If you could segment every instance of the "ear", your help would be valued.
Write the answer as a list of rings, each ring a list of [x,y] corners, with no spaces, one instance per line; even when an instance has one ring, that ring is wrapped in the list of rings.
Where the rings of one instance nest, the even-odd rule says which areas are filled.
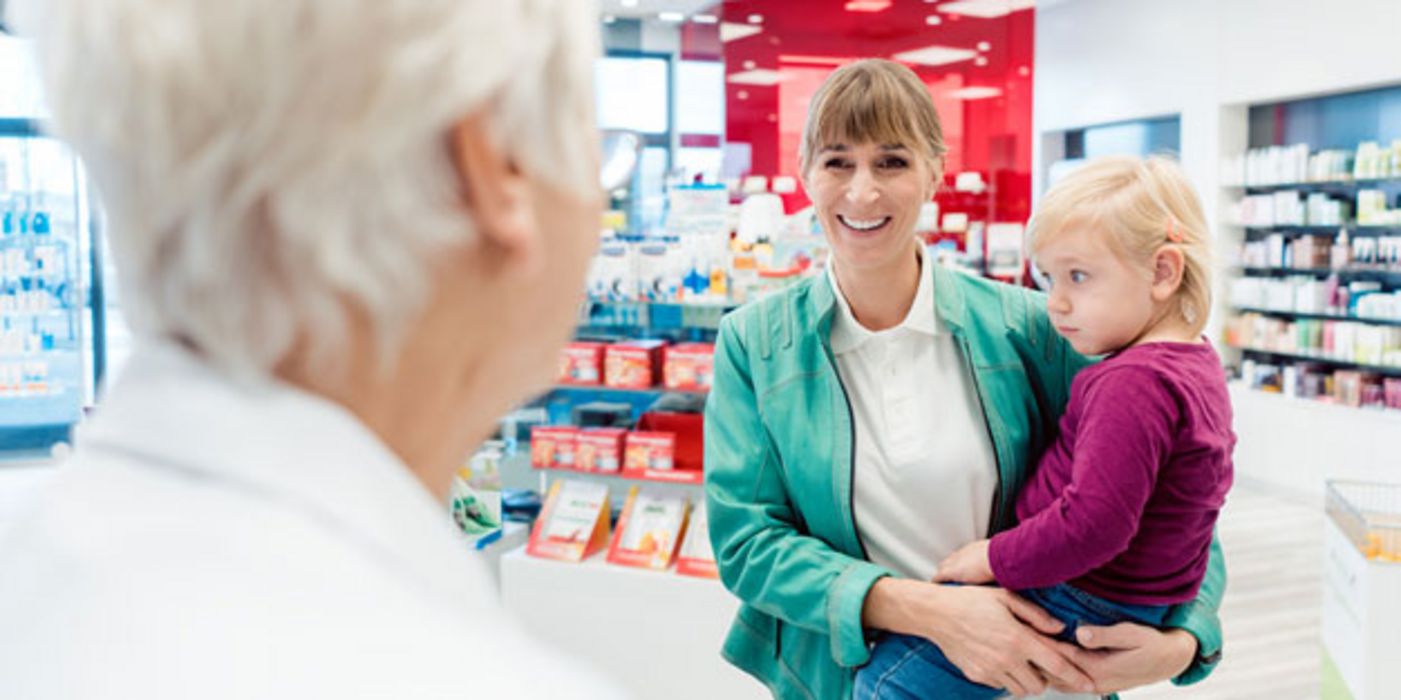
[[[502,255],[507,266],[520,270],[533,270],[542,263],[543,246],[534,211],[531,184],[515,162],[498,147],[490,132],[486,117],[479,112],[460,120],[452,130],[450,137],[450,156],[460,181],[459,185],[475,228],[477,243]]]
[[[929,196],[924,199],[931,202],[937,195],[943,183],[943,178],[945,171],[946,163],[945,156],[942,155],[929,161],[930,173],[929,191]]]
[[[1159,249],[1152,259],[1152,271],[1153,275],[1152,292],[1153,299],[1158,302],[1165,302],[1173,296],[1181,285],[1185,266],[1185,258],[1183,253],[1178,247],[1166,246]]]

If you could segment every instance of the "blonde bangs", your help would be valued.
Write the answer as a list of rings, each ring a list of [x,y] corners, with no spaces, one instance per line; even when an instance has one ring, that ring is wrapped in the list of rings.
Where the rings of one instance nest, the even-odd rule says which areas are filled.
[[[925,85],[910,69],[897,63],[876,59],[868,59],[843,66],[833,73],[813,97],[803,135],[800,152],[800,166],[805,173],[820,149],[836,144],[854,145],[866,143],[903,146],[923,156],[933,163],[945,153],[941,124]]]

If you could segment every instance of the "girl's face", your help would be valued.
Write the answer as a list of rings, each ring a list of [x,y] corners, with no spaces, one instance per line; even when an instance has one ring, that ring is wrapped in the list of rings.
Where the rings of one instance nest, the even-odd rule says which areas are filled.
[[[922,204],[931,200],[942,175],[928,161],[906,146],[900,144],[850,143],[833,143],[822,146],[805,171],[804,183],[826,236],[839,270],[886,270],[910,253],[911,241]]]
[[[1067,339],[1077,352],[1086,355],[1102,355],[1120,350],[1132,344],[1149,330],[1161,316],[1163,303],[1154,299],[1154,275],[1150,265],[1135,265],[1122,259],[1107,243],[1107,233],[1092,227],[1076,226],[1060,232],[1044,243],[1036,253],[1034,262],[1049,285],[1048,312],[1057,332]]]

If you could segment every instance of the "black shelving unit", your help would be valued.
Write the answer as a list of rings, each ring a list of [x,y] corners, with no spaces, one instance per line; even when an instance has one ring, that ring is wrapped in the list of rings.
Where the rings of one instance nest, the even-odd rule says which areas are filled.
[[[1376,268],[1362,267],[1336,268],[1288,268],[1266,267],[1237,267],[1235,271],[1249,276],[1266,277],[1285,277],[1304,276],[1327,277],[1335,274],[1341,279],[1376,279],[1401,284],[1401,268]]]
[[[1237,350],[1248,355],[1273,357],[1293,361],[1307,362],[1347,369],[1354,369],[1389,376],[1401,377],[1401,365],[1379,365],[1364,363],[1322,355],[1318,355],[1301,352],[1285,352],[1260,348],[1232,346]]]
[[[1251,313],[1287,318],[1349,322],[1380,326],[1401,327],[1401,319],[1362,317],[1340,314],[1310,313],[1245,306],[1233,307],[1233,311],[1240,314]]]

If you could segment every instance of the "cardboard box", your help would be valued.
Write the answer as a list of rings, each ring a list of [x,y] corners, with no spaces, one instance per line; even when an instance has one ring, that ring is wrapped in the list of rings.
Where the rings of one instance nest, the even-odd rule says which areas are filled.
[[[644,389],[656,386],[660,380],[662,352],[666,342],[659,340],[637,340],[618,343],[607,346],[604,355],[604,382],[608,387]]]
[[[674,468],[675,435],[671,433],[655,432],[631,432],[626,435],[624,469],[631,470],[670,470]]]
[[[604,355],[606,344],[594,342],[571,342],[562,352],[557,380],[560,384],[584,385],[589,386],[598,385],[602,382]]]
[[[707,343],[684,343],[666,348],[664,355],[663,381],[665,388],[686,391],[703,391],[711,388],[713,377],[714,345]]]
[[[595,428],[582,430],[577,435],[575,455],[577,469],[584,471],[610,473],[620,471],[622,464],[626,430],[617,428]]]
[[[531,464],[534,469],[574,469],[575,463],[578,429],[571,426],[538,426],[531,430]]]

